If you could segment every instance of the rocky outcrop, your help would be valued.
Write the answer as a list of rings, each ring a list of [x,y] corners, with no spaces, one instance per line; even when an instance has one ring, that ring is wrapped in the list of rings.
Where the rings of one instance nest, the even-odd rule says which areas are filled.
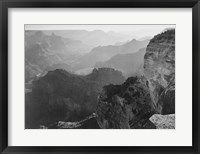
[[[144,74],[148,81],[148,86],[150,90],[153,101],[157,109],[156,111],[161,114],[170,114],[175,112],[175,31],[173,28],[172,30],[168,30],[162,33],[155,36],[150,42],[147,47],[145,56],[144,57]]]
[[[149,119],[154,113],[154,108],[153,103],[151,99],[149,90],[146,85],[146,81],[144,78],[130,77],[132,78],[128,78],[126,82],[121,85],[114,85],[104,86],[103,91],[99,97],[99,101],[96,112],[97,116],[97,120],[100,127],[105,129],[110,128],[120,129],[137,128],[147,128],[145,127],[155,128],[155,127],[149,120]]]
[[[47,126],[55,122],[62,121],[79,121],[83,119],[93,113],[96,107],[98,94],[101,91],[102,87],[108,84],[119,84],[123,83],[125,79],[122,75],[122,73],[113,69],[105,68],[99,69],[94,69],[92,73],[86,76],[79,76],[68,72],[64,70],[60,70],[50,71],[44,76],[32,82],[32,92],[26,95],[26,128],[36,128],[40,126],[38,125],[43,125]]]

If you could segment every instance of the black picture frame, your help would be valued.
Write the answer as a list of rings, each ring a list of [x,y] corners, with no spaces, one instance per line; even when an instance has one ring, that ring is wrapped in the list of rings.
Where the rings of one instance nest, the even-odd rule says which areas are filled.
[[[14,153],[18,154],[25,153],[91,153],[157,153],[161,153],[165,154],[172,153],[192,154],[192,153],[196,154],[200,153],[200,146],[199,142],[200,138],[200,134],[199,130],[200,126],[200,110],[199,99],[198,95],[199,83],[198,78],[200,74],[199,68],[200,62],[200,38],[199,40],[200,32],[200,2],[197,0],[0,0],[0,67],[0,151],[5,154]],[[38,147],[34,146],[29,147],[23,146],[16,147],[12,146],[8,146],[8,79],[8,15],[8,8],[192,8],[192,39],[193,37],[192,46],[193,46],[192,51],[193,64],[192,73],[192,103],[192,146],[178,146],[168,147],[170,146],[158,147],[155,146],[151,147],[135,147],[137,146],[129,147],[85,147],[46,147],[42,146]]]

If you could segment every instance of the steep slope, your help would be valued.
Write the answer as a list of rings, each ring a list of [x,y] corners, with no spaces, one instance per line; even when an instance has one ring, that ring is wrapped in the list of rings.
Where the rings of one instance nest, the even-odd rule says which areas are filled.
[[[99,69],[95,69],[90,75],[86,76],[80,76],[72,74],[62,70],[49,71],[45,76],[33,81],[32,89],[32,93],[26,94],[26,128],[39,128],[39,125],[43,125],[47,126],[55,122],[62,121],[79,121],[83,119],[87,116],[94,112],[97,102],[97,97],[103,86],[111,83],[114,84],[120,84],[124,82],[124,78],[122,75],[122,73],[113,69],[106,69],[103,68]]]
[[[79,59],[79,63],[77,64],[76,69],[80,69],[88,67],[94,67],[95,63],[97,62],[101,62],[109,60],[112,57],[118,54],[122,54],[133,53],[137,52],[139,49],[144,48],[146,47],[149,41],[149,40],[142,41],[138,41],[134,39],[122,45],[118,45],[100,46],[95,48],[89,53],[85,55]]]
[[[141,48],[138,52],[134,53],[124,54],[119,54],[115,56],[114,56],[107,61],[103,62],[99,62],[95,64],[95,67],[98,68],[104,67],[113,68],[122,72],[124,76],[128,77],[137,75],[141,75],[142,69],[143,71],[144,59],[144,55],[146,51],[146,50],[144,47],[142,50]]]

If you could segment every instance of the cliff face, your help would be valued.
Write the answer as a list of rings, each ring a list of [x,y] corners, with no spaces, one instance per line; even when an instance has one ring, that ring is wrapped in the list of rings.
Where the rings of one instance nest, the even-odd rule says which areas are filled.
[[[169,30],[155,36],[150,42],[147,47],[145,56],[144,57],[144,73],[148,81],[148,86],[150,90],[152,99],[157,108],[157,112],[163,114],[167,114],[174,113],[175,111],[175,30]]]
[[[95,69],[90,75],[86,76],[80,76],[69,73],[64,70],[49,71],[45,76],[38,79],[32,82],[32,93],[26,94],[26,120],[27,124],[26,128],[40,127],[38,125],[43,125],[47,126],[55,122],[62,121],[79,121],[83,119],[87,116],[94,112],[97,104],[97,98],[98,94],[103,86],[113,83],[114,84],[120,84],[124,82],[124,78],[122,75],[122,73],[113,69],[107,69],[101,68],[103,69]],[[34,126],[31,124],[35,124]]]
[[[97,116],[97,122],[101,128],[157,128],[149,119],[154,113],[164,114],[168,114],[175,113],[175,30],[168,30],[156,36],[150,41],[147,47],[145,56],[144,57],[144,76],[139,78],[129,78],[124,84],[116,86],[113,85],[105,86],[103,91],[100,95],[96,112]]]

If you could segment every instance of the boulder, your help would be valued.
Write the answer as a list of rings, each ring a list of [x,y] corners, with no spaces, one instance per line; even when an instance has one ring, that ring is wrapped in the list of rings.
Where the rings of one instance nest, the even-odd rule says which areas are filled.
[[[175,114],[163,115],[158,114],[154,114],[150,119],[151,122],[155,125],[157,129],[175,129]]]

